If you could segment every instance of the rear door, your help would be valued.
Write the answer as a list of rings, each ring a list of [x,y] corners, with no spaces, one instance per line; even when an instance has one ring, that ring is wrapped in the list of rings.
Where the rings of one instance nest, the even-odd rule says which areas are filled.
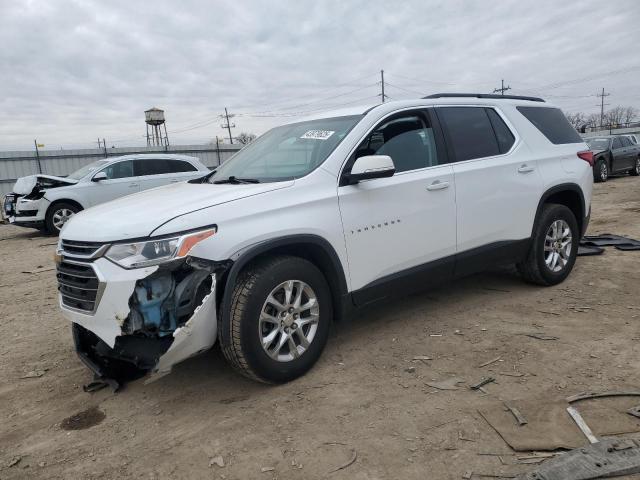
[[[628,170],[635,166],[636,153],[635,155],[636,150],[635,146],[629,138],[621,135],[620,140],[622,144],[622,149],[624,153],[624,168]]]
[[[447,164],[442,139],[438,140],[428,111],[411,110],[389,116],[379,122],[364,138],[343,169],[343,174],[349,172],[356,158],[367,155],[390,155],[397,170],[392,177],[366,180],[354,185],[339,185],[338,197],[347,251],[351,282],[355,301],[360,304],[389,294],[388,288],[393,284],[404,291],[422,287],[431,282],[441,282],[452,276],[455,247],[456,216],[455,189],[452,167]]]
[[[94,173],[94,177],[97,173],[103,172],[107,175],[107,179],[93,182],[91,188],[87,189],[89,198],[90,206],[96,205],[128,195],[140,191],[140,180],[135,174],[132,160],[126,160],[124,161],[116,162]]]
[[[457,222],[457,244],[459,259],[456,269],[457,274],[471,273],[465,270],[473,262],[464,262],[465,258],[478,253],[489,265],[493,254],[501,255],[509,245],[517,246],[516,241],[530,238],[533,218],[542,189],[542,182],[538,169],[537,161],[533,158],[528,149],[518,138],[515,130],[509,127],[505,117],[496,109],[483,106],[442,106],[435,109],[444,130],[456,184]]]

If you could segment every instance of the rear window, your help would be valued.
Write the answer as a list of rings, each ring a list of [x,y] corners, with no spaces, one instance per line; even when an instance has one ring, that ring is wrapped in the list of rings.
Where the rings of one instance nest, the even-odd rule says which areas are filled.
[[[577,132],[568,121],[560,109],[548,107],[533,107],[517,106],[517,110],[525,116],[548,140],[554,144],[563,144],[582,143],[583,141]]]

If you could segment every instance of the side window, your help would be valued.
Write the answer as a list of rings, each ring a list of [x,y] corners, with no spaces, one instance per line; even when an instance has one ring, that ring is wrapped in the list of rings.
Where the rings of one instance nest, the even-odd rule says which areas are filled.
[[[614,137],[612,143],[612,149],[617,149],[622,148],[622,143],[620,137]]]
[[[499,115],[493,108],[487,108],[486,111],[487,115],[488,115],[496,136],[500,153],[505,153],[509,151],[515,142],[515,138],[513,134]]]
[[[133,163],[131,160],[127,160],[109,165],[101,171],[106,173],[108,179],[115,179],[132,177],[134,176],[133,167]]]
[[[454,153],[454,160],[458,162],[473,159],[494,156],[501,153],[494,129],[485,108],[479,107],[442,107],[435,109],[444,126],[448,141]]]
[[[161,159],[145,159],[143,160],[134,160],[135,164],[135,170],[137,176],[145,176],[165,174],[170,172],[169,166],[167,160]]]
[[[627,147],[632,146],[632,143],[628,137],[620,137],[620,139],[622,143],[622,147]]]
[[[424,168],[438,164],[437,152],[433,130],[421,115],[409,114],[386,120],[376,127],[360,145],[356,151],[356,158],[368,155],[387,155],[392,158],[397,172],[407,171]]]
[[[180,160],[168,159],[170,160],[166,160],[170,173],[176,173],[185,172],[198,171],[193,165],[188,162]]]

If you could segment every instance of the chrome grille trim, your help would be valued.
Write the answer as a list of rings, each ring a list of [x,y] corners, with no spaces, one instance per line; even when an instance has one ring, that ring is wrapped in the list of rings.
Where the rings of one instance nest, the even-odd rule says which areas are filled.
[[[58,253],[66,257],[90,261],[91,260],[101,257],[111,245],[107,243],[89,242],[66,240],[61,240],[60,245],[61,249]]]
[[[94,314],[97,309],[100,300],[105,287],[104,283],[100,281],[95,271],[90,263],[78,261],[74,261],[63,257],[56,267],[56,275],[58,282],[58,290],[60,295],[61,303],[64,308],[85,314]]]

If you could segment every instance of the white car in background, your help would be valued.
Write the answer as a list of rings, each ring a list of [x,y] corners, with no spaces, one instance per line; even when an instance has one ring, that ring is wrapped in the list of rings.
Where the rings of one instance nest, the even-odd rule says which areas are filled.
[[[58,177],[46,175],[35,175],[19,178],[14,186],[13,191],[6,196],[4,202],[4,215],[12,224],[33,228],[46,229],[49,233],[58,234],[67,220],[81,210],[128,195],[152,188],[202,177],[210,171],[197,157],[172,154],[135,154],[98,160],[77,170],[66,177]]]

